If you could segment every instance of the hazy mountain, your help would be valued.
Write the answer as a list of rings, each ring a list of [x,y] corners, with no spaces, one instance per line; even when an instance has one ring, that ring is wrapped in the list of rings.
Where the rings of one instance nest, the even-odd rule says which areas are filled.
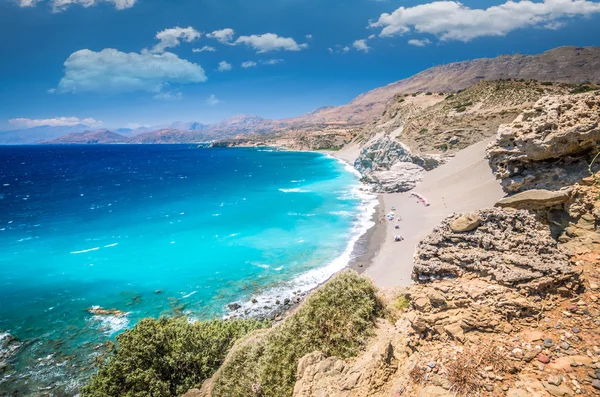
[[[43,140],[51,140],[62,136],[66,134],[82,132],[86,130],[90,130],[89,126],[81,124],[70,126],[40,126],[27,129],[21,129],[6,131],[0,131],[0,144],[33,144]]]
[[[91,131],[87,131],[80,133],[73,133],[64,135],[59,138],[38,142],[42,144],[108,144],[125,143],[128,138],[105,129],[103,130]]]

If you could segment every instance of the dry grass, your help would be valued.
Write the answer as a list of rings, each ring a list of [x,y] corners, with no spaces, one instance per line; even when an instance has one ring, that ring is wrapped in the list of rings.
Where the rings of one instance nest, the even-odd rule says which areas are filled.
[[[508,361],[499,351],[497,346],[489,345],[485,346],[477,346],[464,349],[462,353],[458,355],[456,359],[445,366],[446,374],[451,386],[451,390],[460,395],[471,395],[477,393],[484,385],[484,380],[480,373],[487,367],[492,367],[492,372],[497,375],[501,375],[506,373],[510,367]]]

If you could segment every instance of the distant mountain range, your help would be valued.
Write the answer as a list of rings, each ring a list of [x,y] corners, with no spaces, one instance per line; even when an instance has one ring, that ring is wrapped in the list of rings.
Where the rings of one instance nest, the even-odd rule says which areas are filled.
[[[403,80],[398,81],[362,94],[346,105],[321,107],[300,117],[277,120],[269,120],[253,115],[240,115],[209,125],[196,122],[176,122],[171,124],[133,129],[119,128],[113,131],[101,130],[90,132],[90,128],[83,124],[67,127],[44,126],[27,129],[0,132],[0,144],[65,143],[182,143],[239,138],[250,135],[267,134],[278,136],[298,135],[302,139],[311,134],[345,137],[351,131],[360,129],[381,115],[389,101],[396,95],[420,92],[455,92],[472,86],[482,80],[521,79],[578,84],[590,82],[600,83],[600,47],[570,47],[557,48],[537,55],[504,55],[494,58],[484,58],[436,66]]]

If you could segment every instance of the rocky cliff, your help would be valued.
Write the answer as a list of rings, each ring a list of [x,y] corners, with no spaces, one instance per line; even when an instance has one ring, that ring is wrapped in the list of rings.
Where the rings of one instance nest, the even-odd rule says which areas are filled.
[[[588,164],[600,149],[600,91],[591,93],[543,97],[529,110],[523,112],[512,123],[499,127],[497,140],[488,147],[488,156],[492,168],[508,193],[534,188],[556,189],[572,184],[588,174]]]

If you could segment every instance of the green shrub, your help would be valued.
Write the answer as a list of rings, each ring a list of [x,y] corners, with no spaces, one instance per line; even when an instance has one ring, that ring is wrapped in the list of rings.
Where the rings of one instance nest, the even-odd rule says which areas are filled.
[[[179,396],[191,388],[200,386],[203,381],[214,373],[222,363],[228,351],[237,339],[254,330],[266,327],[270,323],[253,320],[218,320],[190,323],[184,318],[167,319],[143,319],[133,329],[126,331],[117,337],[117,347],[110,353],[108,358],[81,393],[82,397],[174,397]]]
[[[428,96],[432,95],[432,92],[427,92],[424,94]]]
[[[393,307],[398,310],[401,311],[408,309],[410,302],[405,296],[401,296],[393,302]]]
[[[444,99],[447,100],[454,98],[455,95],[454,94],[450,94]]]
[[[582,85],[570,91],[570,94],[576,94],[588,92],[593,91],[596,89],[595,87],[587,85]]]
[[[298,361],[305,355],[314,351],[320,351],[326,355],[344,358],[355,356],[371,336],[375,318],[383,314],[383,306],[377,296],[377,291],[370,281],[352,271],[345,271],[337,275],[311,295],[295,313],[278,326],[249,335],[234,346],[223,365],[213,378],[212,397],[280,397],[291,396],[296,379]]]

